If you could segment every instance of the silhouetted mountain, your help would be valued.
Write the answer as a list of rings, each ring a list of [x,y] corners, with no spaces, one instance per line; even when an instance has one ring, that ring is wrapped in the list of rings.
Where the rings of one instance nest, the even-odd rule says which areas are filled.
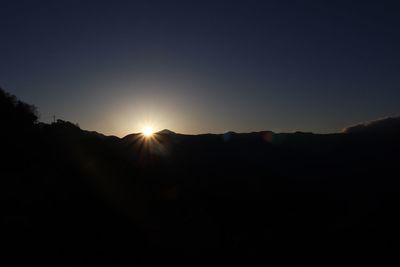
[[[133,134],[120,138],[82,130],[75,124],[60,120],[51,124],[39,123],[32,107],[1,91],[0,97],[3,131],[1,140],[1,200],[4,205],[2,216],[2,232],[3,252],[14,265],[21,265],[108,266],[210,265],[229,266],[358,265],[378,263],[385,266],[385,261],[397,259],[400,218],[397,211],[400,204],[400,153],[400,139],[395,135],[389,134],[383,138],[376,138],[375,134],[358,135],[345,133],[331,134],[255,132],[194,135],[184,135],[164,130],[146,139],[140,134]]]
[[[171,135],[176,134],[176,133],[170,130],[166,129],[162,130],[156,133],[166,135],[167,134]]]

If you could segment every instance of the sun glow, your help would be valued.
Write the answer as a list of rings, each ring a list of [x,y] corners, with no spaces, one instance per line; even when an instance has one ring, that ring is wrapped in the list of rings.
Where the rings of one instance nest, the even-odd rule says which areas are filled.
[[[152,127],[147,126],[143,128],[142,133],[145,137],[150,137],[152,136],[154,132]]]

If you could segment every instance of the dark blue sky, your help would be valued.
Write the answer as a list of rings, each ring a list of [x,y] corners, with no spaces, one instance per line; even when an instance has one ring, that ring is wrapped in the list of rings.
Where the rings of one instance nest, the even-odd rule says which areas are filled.
[[[343,127],[362,121],[400,114],[400,5],[393,1],[183,1],[4,1],[0,1],[0,86],[24,100],[38,106],[43,121],[50,121],[53,114],[60,118],[79,123],[83,128],[121,136],[139,131],[142,125],[150,123],[157,129],[167,128],[185,133],[220,132],[231,130],[240,132],[257,130],[332,132],[340,131]]]

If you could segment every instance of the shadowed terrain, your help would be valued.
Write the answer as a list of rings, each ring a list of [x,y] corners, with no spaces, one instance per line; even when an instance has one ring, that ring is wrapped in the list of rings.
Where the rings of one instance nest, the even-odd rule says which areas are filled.
[[[133,134],[120,138],[82,130],[75,124],[60,120],[51,124],[39,123],[35,108],[2,91],[0,95],[1,139],[1,169],[2,234],[3,252],[10,265],[32,265],[36,263],[52,266],[154,266],[170,264],[190,266],[196,265],[289,266],[382,264],[393,259],[398,251],[400,190],[399,174],[400,148],[398,119],[390,118],[388,122],[376,122],[347,128],[343,133],[330,134],[258,132],[192,135],[184,135],[164,130],[146,139],[140,134]],[[377,129],[380,124],[384,130]]]

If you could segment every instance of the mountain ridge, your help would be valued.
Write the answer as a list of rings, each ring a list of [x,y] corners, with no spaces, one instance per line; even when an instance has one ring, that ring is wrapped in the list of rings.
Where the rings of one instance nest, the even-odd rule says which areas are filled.
[[[186,266],[202,258],[206,264],[215,260],[203,250],[214,251],[222,265],[248,265],[249,258],[268,264],[294,266],[298,258],[312,252],[312,258],[335,259],[334,267],[348,260],[345,256],[358,249],[362,255],[388,251],[399,238],[400,216],[395,212],[400,205],[400,181],[397,177],[400,172],[400,140],[397,134],[353,133],[317,134],[297,132],[293,133],[275,133],[270,131],[193,135],[165,132],[146,139],[140,132],[120,138],[80,129],[78,125],[60,120],[51,124],[38,123],[30,108],[16,111],[16,106],[11,105],[1,113],[6,130],[0,132],[1,153],[0,158],[0,198],[6,207],[2,220],[2,241],[6,243],[5,252],[21,265],[29,265],[34,257],[39,257],[51,265],[57,262],[72,266],[84,261],[97,266],[119,265],[114,260],[119,259],[126,265],[138,266],[131,254],[135,251],[145,258],[145,266],[159,266],[164,263],[163,252],[178,251],[176,258]],[[110,256],[109,263],[98,255]],[[35,255],[26,258],[20,255]]]

